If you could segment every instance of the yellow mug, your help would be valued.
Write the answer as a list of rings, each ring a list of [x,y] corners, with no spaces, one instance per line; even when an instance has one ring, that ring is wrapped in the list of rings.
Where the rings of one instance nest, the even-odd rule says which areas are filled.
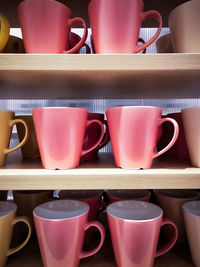
[[[24,247],[30,238],[31,234],[31,225],[27,217],[16,217],[17,206],[15,203],[8,201],[0,201],[0,245],[1,243],[0,250],[0,267],[1,267],[5,266],[7,259],[7,257],[18,251]],[[25,239],[21,244],[14,248],[10,248],[10,244],[12,239],[13,230],[13,226],[19,222],[23,222],[27,225],[28,229],[28,233]]]
[[[8,40],[10,31],[10,24],[7,18],[1,13],[0,14],[0,53],[3,50]]]

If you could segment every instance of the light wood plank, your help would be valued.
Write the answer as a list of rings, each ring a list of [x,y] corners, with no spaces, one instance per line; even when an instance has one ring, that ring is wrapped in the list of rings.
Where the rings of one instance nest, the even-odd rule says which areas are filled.
[[[0,54],[0,81],[1,99],[42,99],[96,99],[101,98],[105,99],[116,98],[122,99],[133,98],[183,98],[200,97],[199,85],[200,81],[200,54],[132,54],[88,55],[84,54],[80,55],[58,55],[19,54]]]
[[[178,162],[166,159],[154,161],[153,168],[141,170],[132,170],[116,168],[112,154],[102,154],[99,161],[95,163],[82,163],[78,168],[66,170],[49,170],[42,168],[41,161],[39,160],[21,160],[16,152],[16,156],[9,156],[5,167],[0,168],[0,190],[6,190],[13,189],[17,190],[22,189],[98,189],[134,189],[180,188],[200,188],[200,169],[192,166],[186,162]]]

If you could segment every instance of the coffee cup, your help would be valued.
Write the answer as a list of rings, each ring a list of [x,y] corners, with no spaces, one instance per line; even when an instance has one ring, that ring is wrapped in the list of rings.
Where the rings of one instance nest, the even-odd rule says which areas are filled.
[[[74,53],[78,51],[85,43],[87,36],[87,27],[85,21],[79,17],[71,18],[71,10],[65,5],[57,1],[53,0],[26,0],[21,2],[18,6],[18,12],[19,20],[25,47],[26,53]],[[83,35],[81,39],[74,47],[69,50],[65,50],[68,46],[69,42],[69,35],[71,30],[71,26],[78,23],[82,24],[84,27],[84,31]]]
[[[5,266],[7,259],[7,257],[13,254],[23,248],[27,243],[30,238],[31,232],[31,225],[27,217],[16,217],[16,214],[17,208],[16,204],[9,201],[0,201],[0,245],[1,243],[0,250],[0,267],[1,267]],[[15,224],[20,223],[18,222],[22,222],[26,224],[28,228],[28,233],[25,239],[21,244],[16,247],[12,248],[10,248],[11,241],[13,233],[13,228]]]
[[[10,24],[7,18],[1,13],[0,14],[0,51],[1,53],[7,43],[9,37],[10,29]]]
[[[7,110],[0,110],[0,123],[1,127],[0,138],[0,166],[4,166],[6,161],[7,154],[12,152],[20,148],[25,144],[28,139],[28,127],[25,121],[21,119],[15,118],[15,113],[11,111]],[[15,147],[9,148],[10,138],[11,140],[12,129],[15,124],[19,124],[17,123],[23,124],[24,128],[25,128],[23,140],[17,145]]]
[[[118,107],[108,108],[106,111],[108,125],[115,161],[116,166],[123,168],[130,169],[151,168],[153,160],[167,151],[171,148],[177,139],[179,130],[178,124],[174,119],[170,118],[161,118],[162,113],[162,109],[160,107],[146,106],[124,106]],[[159,128],[163,123],[168,121],[173,124],[174,128],[174,133],[172,138],[167,146],[160,151],[155,152],[156,145],[158,138]]]
[[[183,217],[182,206],[184,203],[189,201],[199,199],[199,195],[198,191],[187,189],[164,189],[160,190],[154,190],[155,203],[160,206],[163,210],[163,216],[172,220],[176,224],[179,233],[177,241],[179,243],[186,243],[187,241],[185,229],[183,221],[184,221]],[[163,230],[163,234],[164,238],[168,240],[170,238],[171,234],[171,227],[166,226]]]
[[[137,53],[144,49],[155,41],[159,35],[162,27],[162,19],[160,14],[156,10],[151,10],[143,12],[143,0],[108,0],[91,0],[88,7],[88,11],[93,40],[95,52],[98,53]],[[148,41],[146,43],[139,46],[137,45],[141,24],[145,20],[150,17],[153,17],[158,21],[159,25],[158,29],[154,36]]]
[[[24,159],[29,158],[40,158],[40,155],[37,141],[35,131],[32,115],[19,115],[21,116],[16,116],[17,119],[21,119],[25,121],[28,127],[29,131],[29,136],[27,141],[21,148],[22,155]],[[21,124],[17,124],[17,130],[19,141],[21,142],[25,133],[25,129],[24,128]]]
[[[163,212],[161,208],[151,203],[147,202],[131,200],[127,200],[125,201],[118,201],[110,204],[107,208],[107,214],[115,260],[118,267],[123,267],[132,266],[136,267],[153,266],[154,260],[157,257],[162,255],[170,250],[176,242],[178,234],[177,227],[171,220],[162,218]],[[173,229],[173,235],[168,243],[156,251],[161,227],[169,224]]]
[[[169,25],[172,38],[173,49],[175,53],[199,53],[200,51],[199,43],[200,41],[200,35],[199,31],[200,17],[199,15],[200,3],[198,0],[192,0],[181,4],[171,11],[168,18],[168,23]]]
[[[199,233],[200,225],[200,201],[198,200],[194,201],[191,201],[184,203],[182,207],[183,211],[184,221],[186,229],[187,237],[189,245],[191,255],[192,259],[193,262],[196,267],[199,267],[200,265],[199,248],[200,250],[200,231]]]
[[[80,158],[82,162],[87,161],[89,162],[94,161],[98,159],[98,151],[107,145],[110,140],[110,139],[107,122],[104,118],[104,114],[102,113],[88,113],[88,120],[97,120],[101,121],[104,125],[105,127],[105,131],[104,136],[100,144],[93,150]],[[101,133],[101,128],[96,124],[92,124],[87,128],[86,132],[83,145],[83,149],[87,149],[98,140],[99,137]]]
[[[129,189],[125,190],[107,190],[105,191],[106,197],[105,197],[107,201],[108,204],[118,201],[127,200],[133,200],[144,201],[149,202],[150,201],[151,193],[149,190],[135,189]]]
[[[95,149],[99,144],[101,142],[104,135],[104,127],[102,123],[98,120],[92,120],[88,121],[88,110],[81,108],[59,107],[47,107],[45,108],[34,108],[32,111],[35,130],[40,153],[43,167],[47,169],[68,169],[77,167],[79,165],[80,157]],[[83,145],[86,128],[94,123],[98,124],[101,130],[101,133],[98,139],[91,147],[85,150],[82,149]]]
[[[78,266],[80,259],[88,257],[98,252],[103,244],[105,236],[105,232],[103,227],[98,221],[87,221],[89,209],[89,205],[81,201],[73,200],[58,200],[44,203],[35,208],[33,212],[34,219],[41,255],[44,264],[49,267],[56,267],[54,266],[65,267],[74,267]],[[95,227],[99,230],[101,238],[100,237],[100,242],[97,247],[90,251],[81,251],[83,244],[85,231],[91,227]]]
[[[167,34],[166,34],[157,39],[156,44],[157,53],[172,53],[174,52],[173,49],[171,34],[169,33]]]
[[[200,159],[199,155],[200,151],[200,130],[199,121],[200,111],[200,107],[193,107],[191,108],[186,108],[181,110],[181,112],[183,123],[185,136],[190,158],[191,164],[197,167],[200,167]]]

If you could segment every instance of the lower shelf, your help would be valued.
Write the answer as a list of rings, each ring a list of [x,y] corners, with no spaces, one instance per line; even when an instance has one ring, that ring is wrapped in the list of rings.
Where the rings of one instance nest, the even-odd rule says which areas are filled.
[[[5,267],[42,267],[43,265],[40,255],[39,247],[38,246],[36,237],[34,237],[21,251],[9,257],[7,263]],[[187,247],[176,244],[169,252],[157,258],[154,263],[154,267],[193,267],[193,265],[190,257],[189,250]],[[116,265],[113,254],[111,241],[108,237],[102,248],[97,254],[88,258],[80,260],[80,267],[115,267]]]

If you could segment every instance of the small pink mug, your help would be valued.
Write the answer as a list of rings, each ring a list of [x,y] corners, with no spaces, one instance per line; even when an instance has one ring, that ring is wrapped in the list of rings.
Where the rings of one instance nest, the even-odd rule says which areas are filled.
[[[118,201],[111,204],[107,207],[107,214],[109,226],[115,258],[118,267],[143,267],[145,266],[152,267],[155,258],[165,253],[171,249],[177,240],[178,233],[176,225],[170,219],[163,219],[163,212],[160,207],[148,202],[129,200],[124,201]],[[158,238],[159,240],[160,227],[169,224],[173,227],[173,235],[168,243],[161,248],[157,250]]]
[[[32,111],[33,118],[36,134],[38,144],[42,162],[44,168],[49,169],[68,169],[77,167],[79,165],[80,157],[86,154],[96,148],[102,140],[104,133],[104,127],[102,123],[98,120],[94,120],[88,121],[88,110],[82,108],[60,107],[45,107],[43,108],[34,108]],[[94,143],[88,149],[84,150],[82,149],[86,128],[92,124],[98,124],[101,130],[98,140]]]
[[[91,0],[88,7],[89,17],[92,33],[95,51],[97,53],[137,53],[144,49],[155,41],[159,35],[162,27],[162,19],[160,14],[154,10],[150,10],[143,13],[143,1],[141,0],[98,0]],[[145,20],[150,17],[153,17],[158,21],[159,25],[158,29],[154,36],[147,42],[139,46],[137,45],[141,24]]]
[[[57,266],[62,267],[78,267],[80,259],[91,256],[99,251],[103,244],[105,237],[105,230],[101,223],[94,221],[87,221],[89,206],[85,202],[74,200],[56,200],[54,201],[47,202],[38,206],[33,210],[33,214],[35,226],[42,258],[44,266],[53,267]],[[99,230],[101,237],[99,245],[90,251],[81,251],[83,244],[85,231],[91,227],[95,227]]]
[[[118,167],[130,169],[149,168],[152,166],[153,159],[159,156],[164,153],[171,148],[177,139],[179,131],[179,128],[177,123],[174,119],[170,118],[161,118],[162,113],[162,109],[160,107],[146,106],[125,106],[123,107],[118,107],[108,108],[106,112],[110,136],[116,165]],[[174,133],[172,138],[168,145],[159,152],[155,152],[157,140],[158,140],[159,127],[165,122],[170,121],[174,127]]]
[[[82,18],[76,17],[71,19],[71,12],[69,8],[63,4],[57,1],[53,0],[26,0],[21,2],[18,6],[18,13],[20,25],[24,42],[25,49],[26,53],[74,53],[78,51],[85,43],[87,36],[87,27],[85,22]],[[81,23],[84,27],[84,31],[83,36],[80,40],[74,47],[69,50],[65,50],[68,46],[69,40],[69,36],[72,25],[76,24]]]
[[[102,141],[95,149],[81,157],[81,161],[94,161],[98,159],[98,151],[107,145],[110,140],[110,139],[107,122],[104,118],[104,114],[102,113],[88,113],[88,120],[90,121],[95,119],[101,121],[105,126],[105,132]],[[83,149],[87,149],[93,145],[99,137],[101,133],[101,131],[100,127],[96,124],[92,124],[88,127],[87,128],[83,145]]]

